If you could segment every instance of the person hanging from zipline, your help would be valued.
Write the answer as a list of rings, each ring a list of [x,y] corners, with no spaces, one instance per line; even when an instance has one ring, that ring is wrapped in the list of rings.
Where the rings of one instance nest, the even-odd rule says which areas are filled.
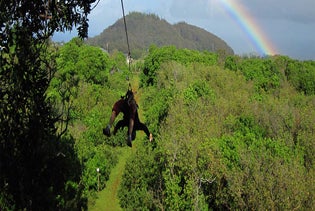
[[[133,94],[132,90],[128,90],[125,96],[123,97],[114,104],[109,122],[106,128],[103,129],[103,134],[109,137],[111,136],[110,130],[116,118],[119,114],[121,111],[123,114],[123,119],[121,120],[115,125],[113,133],[115,135],[119,129],[124,128],[126,125],[128,128],[127,134],[128,136],[127,141],[127,145],[131,147],[132,147],[132,141],[135,140],[136,136],[136,130],[143,130],[146,134],[150,142],[152,142],[153,138],[152,134],[149,131],[146,125],[141,122],[140,122],[138,114],[138,106],[134,98],[134,94]]]

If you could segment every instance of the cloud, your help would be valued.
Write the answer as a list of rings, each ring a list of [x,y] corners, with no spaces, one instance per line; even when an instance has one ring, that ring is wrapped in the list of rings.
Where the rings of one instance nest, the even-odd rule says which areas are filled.
[[[295,22],[306,23],[304,24],[311,23],[315,23],[315,14],[314,10],[315,6],[315,0],[301,0],[297,1],[279,0],[276,1],[272,0],[263,0],[265,1],[257,0],[250,0],[252,1],[244,0],[240,0],[239,4],[240,3],[247,7],[248,11],[254,16],[258,18],[276,20],[286,20]]]
[[[204,19],[209,18],[210,15],[211,17],[211,9],[210,5],[211,1],[203,0],[193,0],[195,1],[187,0],[174,0],[171,5],[169,9],[170,13],[173,17],[177,18],[188,19],[186,18],[195,19]]]

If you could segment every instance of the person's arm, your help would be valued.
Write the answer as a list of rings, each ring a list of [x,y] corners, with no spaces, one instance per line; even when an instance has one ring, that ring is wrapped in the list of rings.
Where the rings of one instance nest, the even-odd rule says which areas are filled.
[[[119,111],[119,106],[120,104],[118,100],[114,105],[112,111],[111,117],[110,117],[108,125],[107,124],[106,128],[103,129],[103,134],[109,137],[111,135],[110,133],[110,129],[113,124],[115,120],[115,119],[119,113],[120,109]]]
[[[114,104],[114,105],[112,109],[112,112],[108,125],[110,127],[112,126],[115,120],[115,119],[120,112],[121,110],[122,105],[122,101],[120,100],[118,101]]]
[[[111,127],[116,117],[117,116],[116,111],[113,110],[110,118],[108,126]]]

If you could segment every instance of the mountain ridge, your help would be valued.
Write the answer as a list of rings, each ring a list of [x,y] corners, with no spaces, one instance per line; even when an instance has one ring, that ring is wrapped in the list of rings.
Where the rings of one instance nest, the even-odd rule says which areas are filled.
[[[147,14],[136,12],[132,12],[126,16],[127,31],[132,55],[135,58],[139,57],[153,44],[159,47],[167,45],[173,45],[179,48],[186,48],[195,50],[215,52],[220,51],[225,51],[226,54],[234,54],[233,49],[223,40],[217,36],[199,27],[182,22],[171,24],[165,20],[160,18],[156,15],[152,14]],[[101,47],[111,52],[117,50],[127,53],[128,52],[123,18],[120,18],[112,25],[105,29],[97,36],[87,39],[88,44]]]

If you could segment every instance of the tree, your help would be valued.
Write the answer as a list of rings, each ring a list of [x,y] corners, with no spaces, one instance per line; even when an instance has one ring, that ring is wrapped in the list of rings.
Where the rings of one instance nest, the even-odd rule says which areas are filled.
[[[157,72],[163,63],[174,61],[187,66],[188,65],[196,63],[200,63],[206,65],[213,65],[217,64],[218,59],[216,54],[205,51],[201,52],[194,50],[182,49],[178,49],[174,46],[167,46],[159,48],[153,45],[149,48],[149,55],[145,58],[144,65],[144,69],[141,80],[142,86],[148,86],[157,84],[157,77],[156,79]]]
[[[13,209],[42,210],[47,209],[75,209],[87,207],[80,196],[79,185],[70,185],[77,184],[80,176],[76,171],[67,170],[69,166],[77,166],[75,154],[71,142],[65,142],[57,138],[55,124],[58,119],[46,97],[46,91],[56,68],[53,51],[49,46],[49,38],[54,32],[71,30],[73,26],[77,27],[79,36],[83,38],[87,36],[88,21],[87,16],[91,10],[91,4],[95,1],[56,1],[52,0],[32,2],[25,0],[21,1],[1,1],[0,6],[1,17],[0,22],[0,82],[1,86],[0,93],[0,122],[0,200],[6,202],[0,205],[0,210]],[[71,204],[66,202],[72,200],[76,201]]]
[[[315,81],[314,83],[315,75],[315,62],[313,61],[306,61],[302,62],[298,61],[292,61],[287,64],[286,70],[285,68],[285,73],[290,83],[293,86],[300,92],[304,93],[306,95],[314,95],[315,93]]]

